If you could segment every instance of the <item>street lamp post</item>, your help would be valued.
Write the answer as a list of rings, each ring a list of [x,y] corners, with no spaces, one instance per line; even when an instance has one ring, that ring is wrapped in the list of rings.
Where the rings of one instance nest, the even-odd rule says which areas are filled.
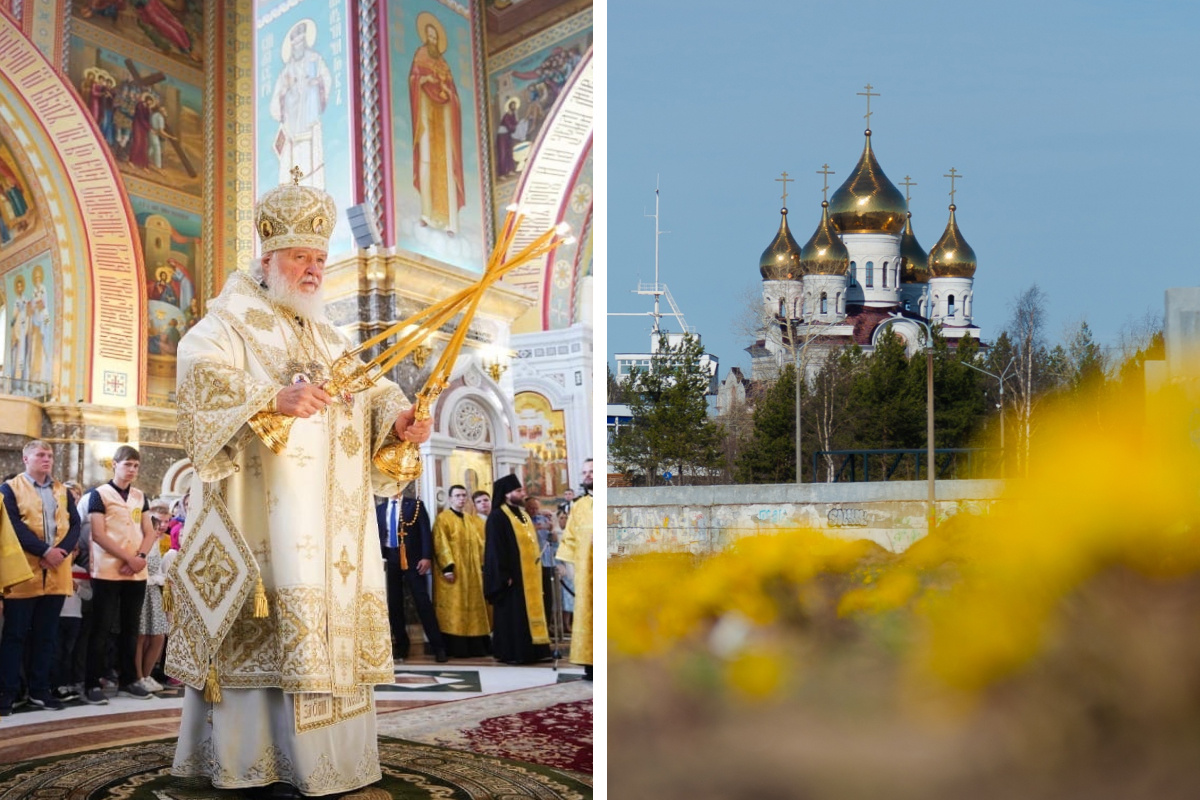
[[[1014,355],[999,375],[971,364],[963,362],[965,366],[996,379],[999,385],[1000,435],[1001,462],[1000,469],[1001,478],[1004,478],[1006,454],[1005,443],[1004,412],[1004,382],[1009,370],[1016,361]]]

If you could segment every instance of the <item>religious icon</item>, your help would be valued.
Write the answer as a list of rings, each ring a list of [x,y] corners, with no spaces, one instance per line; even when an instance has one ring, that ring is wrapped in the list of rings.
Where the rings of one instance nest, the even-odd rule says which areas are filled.
[[[420,226],[444,231],[452,237],[459,229],[459,211],[464,207],[466,195],[463,168],[461,103],[450,67],[444,57],[448,44],[444,26],[431,12],[421,12],[417,17],[416,26],[424,42],[414,55],[409,77],[410,106],[413,128],[413,184],[421,197]]]
[[[281,125],[274,139],[274,149],[279,161],[279,183],[287,183],[290,168],[298,165],[308,185],[324,189],[324,157],[321,116],[327,106],[333,86],[333,78],[323,57],[313,49],[317,34],[317,25],[312,19],[303,19],[294,24],[286,35],[280,52],[284,65],[276,81],[269,108],[271,117]]]

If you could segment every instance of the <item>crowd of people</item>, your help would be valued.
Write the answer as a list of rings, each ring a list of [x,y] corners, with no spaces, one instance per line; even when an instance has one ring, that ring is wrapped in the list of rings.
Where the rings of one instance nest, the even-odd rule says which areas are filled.
[[[4,510],[0,514],[0,582],[5,590],[0,611],[0,717],[25,704],[54,710],[73,700],[106,705],[110,695],[144,699],[180,683],[162,670],[169,623],[164,594],[167,571],[178,552],[189,499],[151,500],[134,485],[140,469],[140,452],[125,444],[113,456],[113,479],[86,492],[75,481],[59,482],[53,478],[54,452],[48,443],[35,439],[23,447],[24,472],[8,477],[0,487]],[[404,593],[410,594],[435,661],[491,656],[513,665],[551,658],[550,642],[569,638],[576,595],[574,556],[557,557],[577,501],[570,490],[554,514],[544,513],[537,498],[527,498],[517,476],[506,476],[495,484],[501,503],[493,507],[492,494],[453,484],[447,492],[447,506],[431,521],[424,503],[410,489],[376,505],[376,516],[385,571],[393,659],[409,659],[410,649]],[[585,464],[584,495],[591,494],[591,460]]]
[[[531,663],[553,657],[552,640],[560,643],[570,635],[575,594],[573,562],[557,560],[559,546],[570,521],[575,492],[569,491],[555,514],[542,513],[539,500],[527,496],[517,476],[509,475],[495,482],[492,493],[479,490],[470,495],[461,483],[448,487],[446,505],[431,521],[424,503],[413,495],[411,487],[376,506],[376,518],[385,568],[393,659],[404,659],[410,656],[410,641],[406,626],[405,594],[410,595],[431,653],[440,664],[454,658],[492,656],[509,664]],[[590,492],[591,460],[586,461],[584,492]],[[527,597],[538,598],[537,604],[527,603]],[[502,501],[494,507],[493,495]]]
[[[110,694],[146,700],[169,685],[180,685],[163,672],[162,659],[168,627],[163,598],[167,567],[177,549],[186,511],[186,497],[176,501],[173,508],[164,500],[151,501],[134,484],[140,468],[140,452],[125,444],[113,454],[113,479],[86,492],[78,483],[54,480],[54,449],[42,440],[28,442],[21,453],[25,470],[0,483],[0,587],[4,590],[0,616],[0,717],[24,704],[55,711],[76,698],[90,704],[107,704]]]

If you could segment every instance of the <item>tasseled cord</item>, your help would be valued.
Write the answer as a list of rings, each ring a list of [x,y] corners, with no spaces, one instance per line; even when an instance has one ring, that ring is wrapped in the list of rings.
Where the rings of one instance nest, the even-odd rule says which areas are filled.
[[[209,703],[219,703],[223,700],[214,662],[209,670],[204,691],[204,700]],[[260,576],[256,582],[254,604],[254,618],[264,618],[268,616],[268,603],[264,587]]]
[[[220,703],[222,700],[221,690],[218,681],[218,677],[215,667],[215,663],[211,663],[206,682],[204,693],[204,701],[210,703]]]
[[[263,583],[260,575],[256,583],[254,599],[254,610],[253,614],[254,618],[267,618],[269,611],[268,602]]]

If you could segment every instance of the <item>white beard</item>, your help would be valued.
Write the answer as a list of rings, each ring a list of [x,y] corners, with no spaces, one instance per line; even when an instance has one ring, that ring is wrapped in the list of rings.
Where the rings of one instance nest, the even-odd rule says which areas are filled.
[[[271,282],[266,285],[265,290],[269,298],[275,303],[293,312],[310,321],[322,321],[326,319],[324,309],[325,305],[322,287],[310,294],[302,292],[296,287],[287,284],[286,280],[277,275],[268,274],[267,279]]]

